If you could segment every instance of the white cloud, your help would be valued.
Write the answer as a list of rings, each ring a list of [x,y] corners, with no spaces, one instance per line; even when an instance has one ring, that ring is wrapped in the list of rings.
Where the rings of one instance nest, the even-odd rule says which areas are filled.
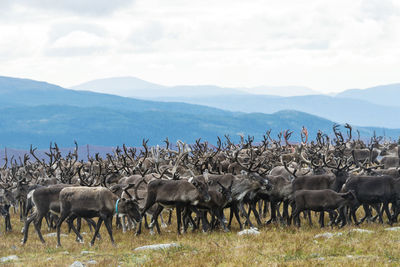
[[[47,55],[54,56],[89,56],[92,54],[101,52],[105,53],[110,46],[109,41],[94,34],[82,31],[73,31],[62,37],[54,41],[49,47],[47,51]]]
[[[121,8],[128,7],[135,1],[133,0],[72,0],[14,0],[13,3],[17,5],[32,7],[36,9],[66,12],[74,14],[83,15],[98,16],[107,15],[112,13],[116,10]]]
[[[308,86],[320,91],[342,90],[348,88],[369,86],[399,81],[400,45],[400,3],[394,0],[359,0],[353,1],[303,0],[289,1],[255,0],[251,1],[229,0],[212,1],[160,0],[113,1],[97,0],[82,1],[18,0],[0,2],[0,11],[5,15],[0,17],[0,30],[2,34],[0,41],[0,74],[45,80],[63,85],[70,85],[96,78],[129,75],[168,85],[179,84],[215,84],[225,86],[288,85]]]

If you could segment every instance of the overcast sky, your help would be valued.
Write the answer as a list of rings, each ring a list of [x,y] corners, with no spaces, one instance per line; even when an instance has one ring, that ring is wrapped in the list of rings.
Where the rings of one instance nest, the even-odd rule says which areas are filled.
[[[149,81],[166,85],[191,84],[212,84],[231,87],[269,85],[291,85],[306,86],[322,92],[339,91],[350,88],[363,88],[381,84],[400,82],[400,1],[378,0],[325,0],[290,1],[244,0],[112,0],[0,0],[0,75],[43,80],[65,86],[70,86],[93,79],[116,76],[133,76]]]

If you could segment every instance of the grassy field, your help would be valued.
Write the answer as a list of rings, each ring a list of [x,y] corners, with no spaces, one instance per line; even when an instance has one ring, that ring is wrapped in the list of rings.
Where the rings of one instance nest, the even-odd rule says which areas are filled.
[[[211,233],[191,232],[181,236],[177,236],[175,223],[162,231],[161,235],[151,235],[145,230],[141,236],[137,237],[131,232],[123,234],[121,230],[114,229],[114,237],[118,247],[112,246],[103,224],[101,231],[103,239],[96,242],[92,248],[88,245],[91,235],[85,223],[82,231],[87,232],[84,244],[76,243],[74,233],[61,237],[62,248],[56,248],[56,237],[46,236],[48,232],[44,222],[42,228],[46,244],[40,243],[32,224],[28,241],[24,247],[20,243],[22,236],[20,232],[22,225],[15,214],[12,218],[13,232],[4,234],[3,220],[1,220],[0,249],[0,257],[17,255],[19,259],[11,262],[1,263],[7,266],[68,266],[75,261],[79,261],[89,266],[234,266],[313,266],[317,265],[344,266],[400,266],[400,231],[387,231],[388,225],[374,224],[363,224],[360,228],[374,231],[370,233],[355,232],[356,226],[349,226],[342,229],[320,228],[316,225],[310,228],[305,222],[301,228],[272,225],[263,227],[259,235],[238,236],[236,223],[230,233],[216,232]],[[158,251],[134,251],[135,248],[146,245],[171,242],[178,243],[179,247]],[[333,233],[341,233],[330,238],[314,236],[326,232]],[[91,260],[95,260],[96,264],[86,264]],[[62,232],[66,234],[65,227]]]

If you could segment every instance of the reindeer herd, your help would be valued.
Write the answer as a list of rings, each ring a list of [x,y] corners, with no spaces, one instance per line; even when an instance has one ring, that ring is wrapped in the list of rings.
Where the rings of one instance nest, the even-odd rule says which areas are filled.
[[[366,220],[384,222],[384,214],[389,225],[396,222],[400,209],[400,191],[399,146],[397,142],[388,141],[374,135],[368,142],[353,137],[351,125],[345,124],[346,133],[341,132],[338,125],[333,125],[333,133],[329,135],[319,131],[315,139],[310,141],[307,129],[302,127],[300,144],[290,142],[291,132],[287,130],[278,134],[277,139],[271,137],[271,130],[264,135],[262,142],[255,143],[253,137],[242,138],[236,145],[226,134],[223,141],[218,137],[217,147],[198,140],[191,146],[179,140],[174,146],[166,138],[164,146],[148,147],[148,141],[144,140],[141,148],[119,147],[102,158],[98,153],[93,157],[88,156],[86,161],[78,160],[78,146],[75,141],[75,150],[63,156],[56,144],[51,144],[45,158],[39,158],[31,145],[30,153],[19,159],[5,157],[5,164],[0,170],[0,213],[5,219],[5,231],[12,231],[10,209],[19,213],[20,220],[24,222],[22,244],[27,243],[29,228],[32,223],[41,242],[45,242],[41,232],[41,226],[44,218],[48,227],[57,230],[57,244],[61,247],[60,230],[64,221],[75,234],[77,242],[83,240],[80,231],[82,219],[94,230],[91,246],[100,235],[99,230],[103,222],[113,243],[113,218],[117,228],[122,228],[123,233],[134,228],[137,235],[142,233],[142,221],[152,234],[154,226],[159,234],[161,227],[171,223],[171,217],[176,211],[177,233],[186,232],[190,226],[193,230],[212,231],[217,230],[230,231],[233,218],[238,222],[240,229],[274,223],[289,225],[294,224],[299,227],[302,217],[312,224],[312,211],[318,214],[321,228],[325,225],[325,212],[329,217],[329,225],[342,227],[347,224],[360,224]],[[355,213],[362,207],[365,216],[359,219]],[[166,213],[168,221],[164,221],[162,213]]]

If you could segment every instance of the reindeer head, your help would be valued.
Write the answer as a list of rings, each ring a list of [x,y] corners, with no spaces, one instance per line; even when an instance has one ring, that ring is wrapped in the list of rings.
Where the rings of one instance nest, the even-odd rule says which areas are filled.
[[[204,182],[197,178],[193,177],[192,177],[187,181],[190,183],[195,187],[205,202],[209,202],[211,200],[211,196],[209,194],[208,190],[208,186],[207,181]]]

